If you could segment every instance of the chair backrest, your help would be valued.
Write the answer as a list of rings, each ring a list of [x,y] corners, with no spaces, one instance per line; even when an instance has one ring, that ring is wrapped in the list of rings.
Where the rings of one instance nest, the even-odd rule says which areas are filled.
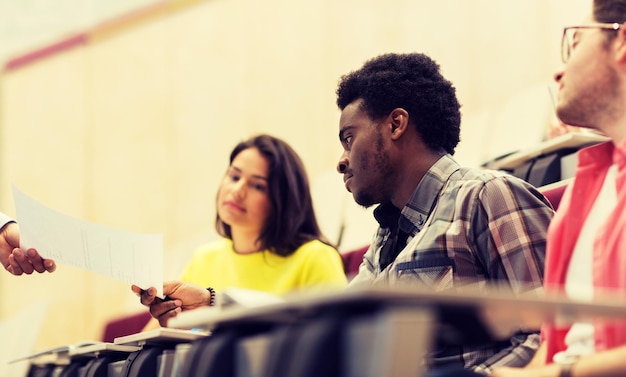
[[[370,246],[368,245],[361,247],[341,254],[345,274],[349,279],[353,278],[358,272],[360,264],[363,260],[363,256]]]
[[[557,209],[560,203],[563,194],[566,188],[572,179],[567,179],[547,185],[538,188],[541,193],[547,198],[552,205],[555,210]]]
[[[140,312],[126,315],[113,319],[106,323],[103,332],[102,341],[107,342],[113,342],[115,338],[138,333],[145,327],[150,320],[151,316],[148,310]]]

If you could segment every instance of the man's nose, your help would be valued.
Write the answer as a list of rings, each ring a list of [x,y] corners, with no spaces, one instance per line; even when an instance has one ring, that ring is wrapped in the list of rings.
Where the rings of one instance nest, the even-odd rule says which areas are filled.
[[[343,174],[345,173],[348,167],[348,159],[343,156],[342,156],[339,161],[337,165],[337,169],[338,173]]]

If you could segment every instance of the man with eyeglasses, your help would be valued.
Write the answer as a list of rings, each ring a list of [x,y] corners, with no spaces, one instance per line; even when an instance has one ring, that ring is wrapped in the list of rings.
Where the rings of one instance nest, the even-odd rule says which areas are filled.
[[[622,296],[626,295],[626,28],[626,0],[594,0],[593,5],[593,18],[582,25],[564,28],[562,48],[563,69],[554,76],[560,88],[557,105],[557,114],[564,123],[597,130],[610,137],[611,141],[581,150],[578,155],[579,162],[574,180],[567,189],[549,229],[546,261],[545,292],[563,293],[575,300],[590,300],[604,293]],[[536,376],[573,377],[596,376],[626,376],[626,321],[608,322],[578,322],[562,328],[548,323],[542,329],[543,341],[533,361],[524,369],[504,368],[496,369],[492,375],[497,377]]]
[[[10,217],[0,212],[0,261],[6,270],[14,275],[31,274],[34,272],[42,273],[47,271],[52,272],[56,270],[56,265],[54,261],[50,259],[43,259],[34,248],[26,251],[19,248],[19,227]]]

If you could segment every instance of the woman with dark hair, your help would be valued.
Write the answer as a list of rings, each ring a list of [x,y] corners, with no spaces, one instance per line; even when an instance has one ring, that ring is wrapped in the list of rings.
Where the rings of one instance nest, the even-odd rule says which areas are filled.
[[[178,282],[167,282],[164,286],[164,294],[173,299],[167,301],[155,300],[153,288],[143,292],[135,285],[132,290],[142,295],[142,303],[150,306],[151,314],[164,326],[169,318],[176,316],[177,312],[212,303],[215,293],[231,288],[251,289],[281,295],[295,291],[314,288],[344,288],[347,282],[339,252],[322,236],[314,212],[308,179],[303,163],[295,151],[284,141],[269,135],[258,135],[238,144],[231,153],[229,166],[217,194],[217,206],[216,229],[223,238],[203,246],[198,249]],[[195,300],[189,300],[187,295],[190,291],[194,293]],[[185,306],[179,299],[183,295]]]
[[[230,195],[238,195],[234,191],[240,188],[242,172],[245,168],[258,167],[257,174],[252,179],[252,192],[259,192],[264,201],[269,201],[269,208],[261,216],[264,220],[257,238],[252,241],[259,250],[267,250],[282,256],[288,256],[294,253],[303,243],[314,240],[320,240],[327,244],[320,231],[314,212],[308,179],[301,159],[289,145],[280,139],[267,135],[259,135],[238,144],[231,153],[229,169],[224,178],[218,194],[216,228],[219,234],[229,239],[233,240],[233,225],[221,218],[232,213],[225,204]],[[240,162],[235,162],[238,158]]]

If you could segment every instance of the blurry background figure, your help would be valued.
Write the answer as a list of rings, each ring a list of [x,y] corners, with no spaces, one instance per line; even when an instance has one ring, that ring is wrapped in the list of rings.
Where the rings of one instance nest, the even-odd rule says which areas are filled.
[[[547,128],[545,140],[549,140],[562,135],[572,132],[591,132],[591,130],[578,127],[567,125],[560,121],[556,120],[553,122],[549,123]]]

